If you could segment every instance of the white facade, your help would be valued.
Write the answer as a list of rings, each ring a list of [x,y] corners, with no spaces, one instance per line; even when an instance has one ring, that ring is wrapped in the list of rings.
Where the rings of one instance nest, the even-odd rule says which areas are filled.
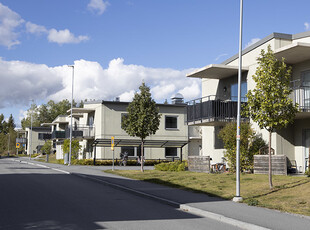
[[[306,168],[309,155],[310,137],[310,38],[310,32],[303,33],[294,35],[274,33],[243,50],[242,63],[242,94],[245,95],[246,91],[254,89],[255,84],[252,78],[258,66],[257,58],[260,54],[262,49],[266,50],[269,45],[279,60],[284,57],[287,64],[292,66],[292,81],[295,81],[295,88],[292,97],[300,106],[301,110],[297,115],[294,123],[287,128],[281,130],[277,133],[272,133],[272,146],[275,150],[275,155],[285,155],[291,160],[296,160],[299,171],[304,172]],[[216,95],[217,100],[234,105],[236,90],[238,67],[238,56],[236,55],[220,64],[210,65],[188,75],[188,77],[197,77],[202,79],[202,101],[206,101],[210,100],[209,95]],[[201,155],[210,156],[212,159],[212,163],[218,163],[222,162],[225,150],[217,137],[218,132],[228,121],[213,119],[194,119],[188,123],[194,125],[198,125],[202,127],[202,151]],[[253,126],[256,132],[260,133],[268,144],[268,132],[259,128],[256,124],[252,122]]]

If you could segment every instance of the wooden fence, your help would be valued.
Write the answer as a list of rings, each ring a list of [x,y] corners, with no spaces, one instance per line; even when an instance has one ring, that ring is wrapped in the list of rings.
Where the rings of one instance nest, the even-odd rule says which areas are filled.
[[[188,156],[188,170],[190,171],[199,172],[203,172],[210,173],[210,156]]]
[[[287,175],[287,157],[283,155],[273,155],[271,156],[272,170],[272,174],[275,175]],[[267,155],[255,155],[254,158],[254,174],[268,174],[269,170],[269,156]]]

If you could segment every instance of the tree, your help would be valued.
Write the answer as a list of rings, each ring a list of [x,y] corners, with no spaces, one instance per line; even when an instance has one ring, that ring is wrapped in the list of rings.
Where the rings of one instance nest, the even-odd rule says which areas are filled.
[[[240,145],[240,165],[241,171],[247,170],[251,170],[253,168],[254,160],[254,155],[258,154],[260,148],[266,145],[263,139],[257,135],[251,127],[250,123],[246,122],[242,122],[240,129],[241,133],[240,138],[241,136]],[[226,157],[230,167],[230,170],[234,171],[236,167],[236,123],[228,123],[219,133],[219,138],[223,140],[226,151],[224,156]]]
[[[263,49],[257,60],[259,65],[252,79],[256,82],[256,86],[253,90],[249,90],[247,94],[248,101],[246,111],[251,119],[258,124],[261,129],[266,129],[269,133],[269,181],[270,189],[273,189],[272,180],[271,150],[271,138],[272,132],[285,127],[290,123],[292,123],[298,110],[298,104],[294,105],[292,100],[289,97],[292,91],[290,87],[291,73],[291,68],[286,65],[283,57],[281,61],[277,60],[269,45],[266,53]]]
[[[141,171],[144,171],[143,167],[144,151],[144,142],[145,138],[151,135],[155,134],[159,127],[161,114],[159,114],[159,110],[155,102],[151,97],[150,88],[143,82],[141,86],[139,87],[140,93],[136,93],[133,100],[127,108],[128,115],[123,117],[122,123],[122,127],[130,136],[137,137],[141,138]]]
[[[56,103],[52,100],[48,101],[48,103],[47,104],[43,104],[39,106],[32,104],[30,108],[27,110],[27,114],[26,118],[22,119],[21,124],[23,129],[24,129],[31,126],[31,113],[32,115],[32,127],[39,126],[43,123],[49,123],[53,121],[57,116],[61,115],[65,115],[70,108],[71,110],[71,103],[66,99]],[[76,104],[73,100],[73,105],[75,108]]]
[[[44,145],[43,145],[41,149],[42,153],[49,154],[51,153],[52,149],[52,142],[53,141],[49,140],[47,141],[46,141]]]
[[[71,151],[71,159],[77,159],[78,157],[79,152],[82,146],[80,145],[78,140],[72,140]],[[70,141],[71,140],[68,139],[64,140],[64,142],[62,146],[62,149],[64,153],[69,153],[70,149]]]

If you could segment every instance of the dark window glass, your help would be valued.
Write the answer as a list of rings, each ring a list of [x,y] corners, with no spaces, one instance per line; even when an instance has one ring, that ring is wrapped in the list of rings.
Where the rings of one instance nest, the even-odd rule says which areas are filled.
[[[167,129],[172,128],[176,129],[177,127],[177,117],[171,117],[173,116],[169,117],[171,116],[166,116],[165,119],[165,128]]]
[[[128,154],[128,156],[134,156],[134,147],[121,147],[121,153],[123,153],[127,152]]]
[[[166,147],[165,150],[165,156],[168,157],[176,157],[177,155],[177,148],[173,147]]]

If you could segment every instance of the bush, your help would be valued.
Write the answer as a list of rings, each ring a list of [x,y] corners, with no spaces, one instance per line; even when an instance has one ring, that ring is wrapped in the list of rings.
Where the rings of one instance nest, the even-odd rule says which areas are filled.
[[[246,202],[249,206],[256,206],[260,203],[259,202],[258,200],[253,198],[249,198]]]
[[[310,177],[310,170],[308,170],[310,169],[306,170],[305,175],[308,177]]]
[[[81,160],[76,159],[72,159],[71,164],[76,165],[93,165],[93,159],[79,159]],[[111,166],[113,162],[112,160],[96,160],[96,165],[99,166]],[[152,166],[160,163],[160,161],[158,160],[146,160],[144,164],[144,166]],[[127,166],[134,166],[138,165],[137,162],[137,160],[128,160],[127,162]],[[117,165],[118,165],[119,161],[119,159],[115,159],[114,164]]]
[[[176,161],[175,162],[163,163],[165,162],[155,165],[155,170],[164,171],[185,171],[187,167],[187,166],[186,162]]]

